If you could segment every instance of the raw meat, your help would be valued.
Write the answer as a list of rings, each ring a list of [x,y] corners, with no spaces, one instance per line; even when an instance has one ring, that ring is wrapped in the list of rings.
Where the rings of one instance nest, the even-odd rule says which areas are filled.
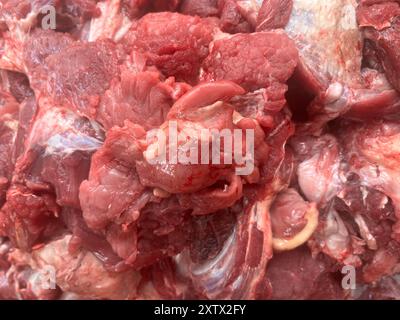
[[[158,72],[152,71],[146,71],[140,69],[134,72],[129,70],[123,70],[121,73],[121,81],[116,82],[104,95],[99,107],[97,119],[107,130],[117,125],[123,126],[125,120],[142,124],[146,130],[159,127],[166,119],[166,117],[173,103],[191,87],[186,84],[176,83],[172,77],[164,82],[160,81],[161,76]]]
[[[182,80],[191,83],[195,82],[199,74],[201,61],[207,57],[208,53],[208,45],[213,40],[214,24],[210,21],[202,20],[198,17],[194,17],[183,15],[176,13],[166,13],[158,13],[148,14],[133,25],[127,36],[126,42],[129,44],[129,49],[134,48],[146,54],[148,58],[148,64],[156,66],[165,76],[175,76],[178,80]],[[190,29],[190,33],[185,32]]]
[[[181,5],[180,8],[180,12],[184,14],[191,15],[196,15],[201,17],[205,17],[218,16],[219,14],[218,1],[216,0],[183,0]]]
[[[381,74],[363,68],[363,42],[365,37],[357,22],[357,3],[353,0],[345,0],[331,1],[327,4],[317,1],[294,0],[290,20],[285,28],[289,36],[295,41],[300,53],[300,63],[296,71],[295,82],[304,83],[303,88],[315,97],[314,101],[307,107],[309,122],[305,127],[305,131],[319,133],[324,124],[342,115],[346,115],[353,118],[361,118],[370,117],[371,113],[381,116],[388,114],[395,114],[399,103],[398,95],[391,86],[382,85]],[[280,10],[285,9],[285,4],[281,4]]]
[[[14,146],[17,133],[18,123],[18,117],[19,105],[12,95],[6,92],[1,92],[0,120],[1,118],[0,127],[0,134],[1,132],[0,145],[1,162],[0,171],[0,205],[4,204],[5,194],[10,183],[15,163]]]
[[[57,274],[56,278],[58,286],[66,293],[71,293],[75,294],[82,299],[130,299],[135,298],[137,285],[140,279],[140,275],[133,272],[111,273],[104,269],[100,261],[92,254],[84,250],[80,250],[70,253],[68,246],[71,236],[67,234],[65,237],[51,242],[29,254],[18,251],[12,252],[12,259],[17,261],[16,264],[24,264],[35,270],[40,270],[45,267],[57,269]]]
[[[203,64],[204,73],[202,77],[205,81],[218,80],[231,80],[251,91],[272,86],[276,83],[283,84],[290,78],[297,64],[297,51],[292,41],[288,38],[286,34],[278,32],[263,32],[259,33],[235,35],[235,36],[215,41],[210,54]],[[251,48],[257,48],[252,51]]]
[[[289,21],[292,12],[293,6],[293,0],[273,0],[269,1],[264,1],[260,9],[257,19],[257,31],[260,31],[272,29],[285,28]]]
[[[399,299],[400,242],[399,109],[399,48],[400,1],[374,0],[167,0],[0,0],[0,299],[347,299]],[[55,8],[55,27],[45,29],[43,7]],[[51,286],[43,286],[43,276],[50,276]],[[355,288],[346,283],[350,276]]]
[[[28,78],[24,74],[15,72],[2,70],[1,72],[2,86],[7,92],[11,93],[14,98],[20,103],[24,101],[24,100],[33,96],[33,92],[30,86]]]
[[[220,0],[218,4],[220,12],[220,20],[221,28],[224,32],[233,33],[246,33],[254,31],[256,15],[257,11],[253,9],[259,9],[256,7],[254,8],[255,1],[246,1],[224,0]],[[247,5],[250,3],[249,8]]]
[[[294,300],[305,299],[342,299],[345,297],[340,286],[335,280],[333,275],[326,272],[329,263],[320,259],[313,259],[308,249],[304,246],[297,249],[276,255],[272,260],[268,269],[268,276],[270,280],[273,291],[273,298],[278,300],[281,299],[290,299]],[[297,272],[298,269],[304,270],[301,273]]]
[[[34,74],[34,78],[31,82],[37,96],[48,100],[48,103],[66,107],[88,117],[95,117],[101,97],[110,86],[112,80],[117,77],[119,73],[118,66],[118,52],[111,41],[100,41],[93,43],[72,43],[68,37],[62,40],[56,37],[54,40],[56,44],[49,41],[54,34],[49,37],[44,35],[46,43],[36,55],[27,57],[26,61],[28,65],[38,66],[30,69],[29,74]],[[48,47],[53,48],[55,44],[56,51],[48,52]],[[30,51],[29,44],[25,51]],[[59,61],[64,61],[64,64],[60,64]],[[76,71],[71,73],[71,68]]]
[[[398,34],[400,26],[400,8],[399,3],[387,1],[387,2],[368,5],[368,3],[361,5],[358,11],[359,24],[363,31],[365,38],[368,40],[376,54],[378,59],[384,70],[388,79],[395,89],[400,90],[400,84],[398,81],[397,76],[400,66],[400,59],[397,48],[400,40]]]

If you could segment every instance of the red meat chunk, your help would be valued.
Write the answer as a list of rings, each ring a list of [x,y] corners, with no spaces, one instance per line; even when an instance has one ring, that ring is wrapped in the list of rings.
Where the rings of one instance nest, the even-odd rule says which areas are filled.
[[[279,32],[262,32],[260,33],[235,35],[235,36],[215,41],[210,54],[204,62],[203,65],[204,72],[203,79],[208,81],[215,80],[229,80],[235,82],[250,91],[268,87],[278,83],[285,83],[291,76],[297,64],[298,55],[294,44],[285,33]]]
[[[129,33],[127,41],[130,49],[134,48],[144,53],[148,58],[148,64],[156,66],[165,76],[175,76],[178,81],[186,81],[194,84],[199,74],[202,60],[208,55],[208,46],[213,38],[213,31],[214,27],[213,23],[203,20],[198,17],[188,16],[176,13],[162,12],[164,13],[155,13],[147,15],[134,24]]]

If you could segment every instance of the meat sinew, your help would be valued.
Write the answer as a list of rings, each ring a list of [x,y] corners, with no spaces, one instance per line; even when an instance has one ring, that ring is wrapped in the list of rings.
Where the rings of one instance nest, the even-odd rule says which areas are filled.
[[[381,0],[113,0],[0,0],[0,299],[352,299],[400,299],[400,95],[400,1]]]

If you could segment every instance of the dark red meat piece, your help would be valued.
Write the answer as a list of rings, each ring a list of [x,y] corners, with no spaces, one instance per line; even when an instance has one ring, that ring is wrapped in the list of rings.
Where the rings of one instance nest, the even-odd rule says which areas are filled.
[[[398,40],[400,9],[398,0],[343,0],[321,1],[297,0],[76,0],[0,1],[0,299],[399,299],[400,232],[399,117]],[[228,138],[204,158],[188,156],[188,145],[217,138],[203,133],[204,129],[242,134],[240,152],[254,147],[254,154],[246,155],[250,170],[243,174],[244,167],[231,151]],[[35,287],[35,278],[48,267],[55,268],[57,284],[54,291]],[[43,5],[52,5],[56,10],[56,30],[42,30]],[[349,291],[343,287],[343,267],[355,267],[357,289]],[[181,135],[178,146],[179,163],[172,154],[158,158],[161,148],[174,147],[174,133]],[[216,156],[222,163],[213,163]]]
[[[34,31],[27,41],[24,46],[24,61],[26,66],[29,71],[33,71],[35,67],[42,66],[44,62],[47,57],[53,54],[58,53],[65,49],[73,43],[73,40],[70,35],[64,34],[56,33],[50,30],[43,30],[39,29]]]
[[[185,87],[175,83],[173,79],[168,82],[161,82],[159,73],[146,71],[135,73],[124,70],[121,74],[121,81],[114,84],[105,94],[99,107],[97,120],[107,129],[109,129],[116,125],[123,126],[126,119],[134,123],[142,125],[146,129],[150,129],[158,127],[164,122],[176,96],[175,92],[182,90],[184,93]],[[179,92],[178,95],[183,94]]]
[[[11,182],[12,175],[16,159],[15,146],[18,124],[18,118],[19,106],[16,100],[9,93],[1,91],[0,94],[0,206],[4,203],[6,192]]]
[[[1,76],[3,83],[3,88],[10,92],[19,103],[20,103],[26,99],[33,96],[33,92],[30,86],[28,78],[24,74],[10,71],[2,71]]]
[[[164,12],[160,13],[148,14],[133,25],[127,36],[127,42],[129,45],[129,49],[134,48],[146,54],[148,58],[148,64],[156,66],[165,76],[175,76],[178,81],[182,80],[191,83],[195,82],[199,74],[201,62],[208,54],[208,46],[213,38],[213,32],[214,26],[212,22],[202,20],[198,17],[193,17],[175,13]],[[185,31],[191,29],[190,33]]]
[[[257,12],[249,12],[242,7],[240,1],[232,0],[218,0],[218,2],[220,13],[220,24],[221,28],[224,32],[233,33],[248,33],[254,31],[255,27],[255,22],[256,18],[255,16]],[[247,0],[243,2],[246,4]]]
[[[376,52],[377,56],[381,62],[384,70],[388,79],[395,89],[400,90],[400,84],[398,80],[398,75],[400,71],[400,59],[397,48],[400,42],[399,34],[400,26],[400,7],[398,3],[392,2],[385,2],[387,3],[378,4],[367,7],[361,6],[358,12],[358,18],[360,26],[363,27],[365,36],[370,42]]]
[[[292,11],[293,4],[293,0],[271,0],[267,1],[264,1],[260,9],[257,20],[257,31],[265,31],[273,29],[285,28],[290,18]]]
[[[267,272],[267,276],[271,283],[272,289],[272,299],[292,300],[321,299],[343,299],[345,296],[343,290],[338,282],[327,271],[329,265],[320,258],[313,258],[307,247],[303,246],[295,250],[275,255],[268,267]]]
[[[10,238],[14,245],[24,250],[30,250],[36,242],[46,237],[54,234],[54,230],[61,226],[55,219],[59,212],[59,208],[55,202],[54,196],[36,194],[27,188],[19,185],[10,188],[7,193],[7,201],[0,212],[0,235]]]
[[[219,16],[218,0],[183,0],[181,5],[180,8],[180,12],[184,14],[191,15],[196,15],[202,17]]]
[[[100,41],[93,43],[86,43],[74,42],[69,35],[60,35],[53,31],[42,31],[37,33],[25,44],[24,55],[25,63],[28,69],[28,75],[31,79],[31,83],[36,93],[37,97],[49,99],[48,103],[52,103],[69,108],[83,115],[95,116],[102,95],[110,86],[113,79],[117,77],[119,73],[118,65],[119,54],[115,45],[110,41]]]
[[[31,188],[32,190],[50,192],[54,189],[59,205],[65,206],[79,207],[78,193],[80,184],[88,176],[91,155],[102,145],[103,134],[100,128],[84,118],[78,116],[69,110],[54,108],[38,113],[26,141],[24,153],[17,162],[14,180]]]
[[[232,37],[215,41],[210,54],[203,64],[204,72],[203,79],[208,81],[213,80],[228,80],[233,81],[251,91],[272,86],[276,83],[285,83],[291,76],[297,64],[297,50],[292,41],[282,32],[277,31],[275,32],[264,32],[260,33],[236,35]]]

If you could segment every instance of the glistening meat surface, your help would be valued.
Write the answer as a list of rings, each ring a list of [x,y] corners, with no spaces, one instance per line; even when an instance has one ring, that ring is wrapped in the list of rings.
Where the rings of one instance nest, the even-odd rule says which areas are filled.
[[[45,0],[0,0],[0,299],[234,299],[400,299],[400,112],[400,1],[380,0]],[[55,8],[47,16],[42,11],[44,6]],[[40,280],[50,275],[50,286]]]

